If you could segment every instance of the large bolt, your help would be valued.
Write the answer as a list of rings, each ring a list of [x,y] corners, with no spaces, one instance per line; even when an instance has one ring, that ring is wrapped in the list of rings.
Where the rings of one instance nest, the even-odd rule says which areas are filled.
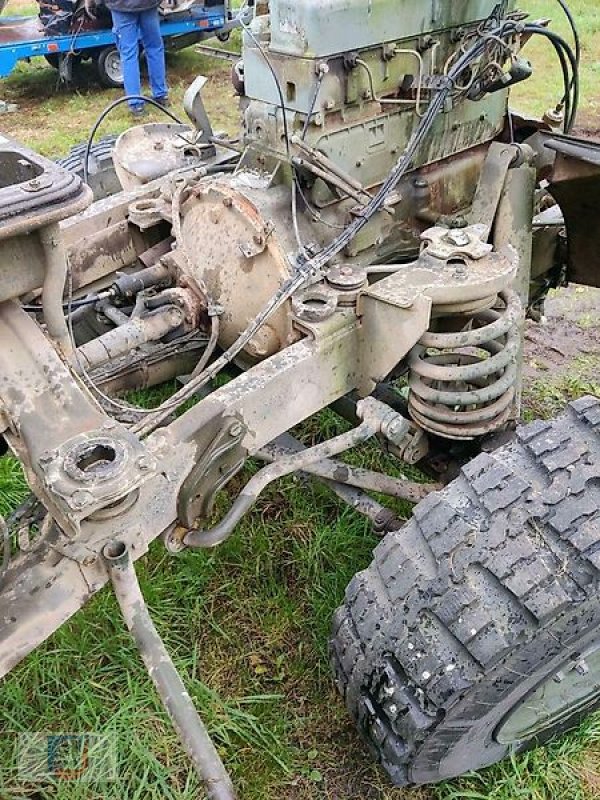
[[[336,289],[344,291],[355,291],[360,289],[367,283],[367,274],[365,270],[348,265],[334,266],[326,273],[326,279],[329,285]]]
[[[42,466],[51,462],[53,458],[53,454],[50,451],[46,450],[42,452],[42,453],[39,457],[39,462]]]
[[[243,430],[243,425],[239,422],[234,422],[229,429],[229,433],[231,437],[236,437],[240,436]]]
[[[585,659],[581,659],[575,666],[575,670],[577,674],[583,677],[587,675],[590,671],[589,667],[586,662]]]
[[[155,465],[155,463],[153,459],[147,455],[140,455],[136,462],[139,469],[145,471],[153,469]]]
[[[71,500],[73,507],[80,509],[84,508],[87,505],[93,500],[93,496],[91,492],[87,490],[83,489],[78,489],[71,495]]]
[[[469,245],[471,240],[469,235],[462,230],[458,229],[459,230],[450,230],[445,236],[445,240],[450,244],[461,248],[465,247]]]

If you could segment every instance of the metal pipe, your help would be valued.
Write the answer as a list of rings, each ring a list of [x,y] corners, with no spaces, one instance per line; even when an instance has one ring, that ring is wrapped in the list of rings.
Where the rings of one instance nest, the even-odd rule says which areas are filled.
[[[120,274],[113,282],[111,287],[114,294],[126,297],[133,297],[146,289],[169,281],[169,269],[160,263],[153,263],[136,272]],[[159,258],[171,249],[172,239],[167,239],[154,246],[140,256],[141,263],[146,263],[152,259]]]
[[[124,312],[108,302],[106,302],[99,305],[97,308],[108,320],[118,327],[128,324],[130,322],[130,318]]]
[[[352,466],[333,459],[327,459],[309,465],[303,470],[309,475],[345,486],[350,486],[363,491],[370,491],[413,502],[419,502],[432,492],[440,489],[440,485],[428,485],[390,476],[370,470]],[[257,454],[259,458],[265,457],[270,461],[274,461],[291,453],[301,452],[305,450],[301,443],[288,434],[284,434]]]
[[[77,351],[77,358],[82,361],[86,369],[91,369],[126,354],[143,344],[150,342],[159,341],[168,334],[177,329],[184,321],[184,313],[182,309],[173,305],[168,305],[147,316],[130,319],[120,325],[116,328],[80,346]]]
[[[59,225],[53,224],[40,229],[39,236],[45,258],[45,273],[42,294],[42,304],[45,322],[49,336],[57,342],[64,355],[71,356],[73,349],[63,309],[63,300],[68,268],[66,254],[62,243]]]
[[[133,637],[151,678],[183,745],[205,785],[209,800],[236,800],[231,780],[213,743],[152,621],[140,588],[128,547],[124,542],[114,541],[104,546],[103,554],[116,597],[128,629]]]
[[[247,484],[239,494],[230,510],[220,522],[208,531],[192,530],[185,536],[184,543],[187,547],[198,548],[213,548],[225,542],[231,535],[236,526],[254,504],[264,489],[275,480],[295,472],[304,471],[309,464],[321,461],[346,451],[366,441],[380,431],[383,420],[381,414],[381,404],[370,397],[357,404],[357,412],[364,417],[363,422],[357,427],[350,431],[309,449],[282,458],[259,471]]]
[[[366,197],[357,191],[332,172],[322,168],[301,157],[295,156],[292,159],[293,165],[300,169],[306,169],[316,176],[356,201],[356,202],[365,206],[368,202],[368,196]]]
[[[316,475],[312,466],[303,470],[300,474],[317,480],[328,488],[350,507],[370,520],[376,528],[380,527],[385,519],[389,523],[391,517],[394,513],[360,489],[334,480]],[[307,449],[303,444],[289,434],[284,434],[261,450],[256,456],[262,460],[272,462],[290,452],[301,452]],[[397,526],[400,527],[402,523],[398,521]]]
[[[366,201],[370,200],[371,196],[360,182],[323,153],[307,144],[300,136],[293,136],[291,140],[292,144],[309,156],[315,163],[325,169],[328,173],[332,173],[338,178],[347,186],[352,188],[359,194],[363,196]]]

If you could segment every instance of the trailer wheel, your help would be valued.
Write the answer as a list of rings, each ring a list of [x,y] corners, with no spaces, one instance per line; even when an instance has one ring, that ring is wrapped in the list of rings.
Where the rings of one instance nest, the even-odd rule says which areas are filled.
[[[95,61],[95,65],[100,82],[105,86],[109,88],[122,88],[124,84],[124,80],[120,55],[116,45],[109,45],[101,50],[97,55]]]
[[[600,400],[589,397],[573,403],[565,414],[553,423],[538,421],[520,430],[514,442],[475,458],[454,482],[416,507],[413,519],[401,530],[388,535],[376,549],[371,567],[355,576],[335,617],[331,653],[336,682],[371,751],[397,785],[433,783],[493,764],[513,752],[522,751],[576,725],[579,719],[600,704]]]

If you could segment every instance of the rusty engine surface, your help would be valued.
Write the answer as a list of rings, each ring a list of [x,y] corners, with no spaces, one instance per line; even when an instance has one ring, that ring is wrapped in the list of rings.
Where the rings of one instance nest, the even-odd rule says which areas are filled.
[[[234,141],[214,134],[201,102],[202,77],[189,89],[184,104],[192,124],[173,122],[140,126],[124,133],[115,144],[114,160],[122,191],[94,201],[89,187],[77,177],[9,139],[0,139],[0,434],[23,465],[34,497],[18,518],[18,546],[10,536],[0,591],[0,673],[4,675],[112,579],[131,630],[143,619],[145,634],[136,637],[141,648],[154,646],[150,669],[163,696],[185,696],[144,610],[142,596],[127,596],[133,562],[160,536],[169,550],[214,547],[227,539],[267,485],[283,475],[302,470],[321,480],[383,533],[400,527],[393,514],[369,492],[418,501],[434,489],[340,463],[336,457],[375,436],[389,453],[410,464],[424,464],[467,444],[471,454],[493,435],[514,429],[520,407],[524,315],[538,315],[547,291],[569,280],[600,286],[596,236],[585,223],[599,188],[600,148],[569,136],[578,103],[572,83],[556,110],[540,122],[508,110],[509,89],[533,71],[522,50],[533,35],[551,36],[547,20],[532,22],[515,1],[273,0],[242,9],[243,59],[233,70],[242,112],[241,134]],[[200,724],[170,709],[212,797],[231,797],[231,786]],[[288,434],[293,427],[330,405],[358,424],[348,433],[307,450]],[[223,519],[210,528],[214,497],[253,455],[269,462],[242,490]],[[138,409],[123,399],[126,392],[175,379],[180,387],[156,409]]]

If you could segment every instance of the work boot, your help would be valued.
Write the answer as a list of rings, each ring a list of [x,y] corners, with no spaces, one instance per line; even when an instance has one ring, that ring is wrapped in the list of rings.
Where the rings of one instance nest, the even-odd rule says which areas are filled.
[[[139,118],[145,114],[145,109],[144,105],[137,105],[135,106],[130,106],[129,109],[131,116],[135,118]]]
[[[164,108],[166,108],[170,107],[171,103],[167,95],[162,97],[154,98],[155,102],[159,105]]]

